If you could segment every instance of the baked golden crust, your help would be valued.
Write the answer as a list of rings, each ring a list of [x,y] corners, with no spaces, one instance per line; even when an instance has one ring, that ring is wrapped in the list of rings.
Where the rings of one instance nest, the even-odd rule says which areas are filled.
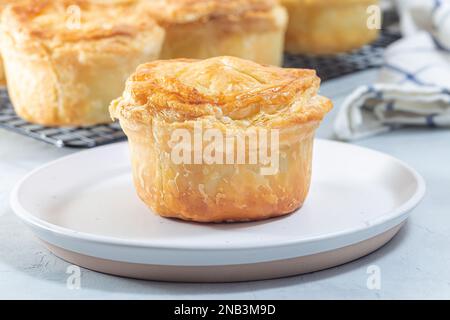
[[[283,215],[294,211],[304,203],[310,186],[313,141],[315,130],[324,116],[331,108],[331,101],[317,95],[320,81],[312,70],[284,69],[263,65],[232,57],[217,57],[201,61],[182,59],[170,61],[157,61],[141,65],[129,79],[123,96],[113,101],[110,107],[111,115],[119,119],[122,127],[129,138],[135,187],[139,196],[149,207],[162,216],[202,222],[241,221],[258,220]],[[173,133],[182,130],[193,138],[198,132],[198,128],[206,128],[235,141],[245,141],[253,132],[257,137],[273,130],[279,134],[279,147],[270,146],[266,152],[274,156],[280,164],[271,174],[262,174],[261,170],[268,163],[228,162],[205,163],[177,162],[172,158],[173,146]],[[239,152],[238,147],[216,152],[223,158],[236,160]],[[209,143],[204,140],[187,148],[193,153],[207,148]],[[249,143],[245,145],[247,157],[252,151],[261,152],[261,145],[253,146]]]
[[[289,13],[289,22],[286,34],[286,50],[291,53],[322,54],[330,54],[349,51],[360,47],[375,40],[379,34],[379,30],[368,28],[367,23],[369,16],[366,9],[371,5],[379,4],[377,0],[282,0],[281,2],[287,9]]]
[[[128,118],[133,121],[145,122],[154,117],[162,118],[168,122],[192,120],[209,116],[247,122],[251,125],[260,125],[275,127],[296,123],[303,123],[313,121],[320,121],[331,108],[331,101],[316,95],[321,81],[313,70],[295,69],[286,69],[264,65],[232,57],[217,57],[204,60],[194,60],[184,59],[156,61],[141,65],[133,75],[128,79],[124,96],[113,103],[110,110],[114,117]]]
[[[166,31],[166,38],[161,55],[161,59],[187,58],[204,59],[216,56],[229,55],[251,60],[261,63],[276,65],[281,65],[284,46],[284,35],[287,24],[287,14],[285,9],[274,0],[156,0],[146,2],[152,15]]]
[[[119,37],[134,37],[142,32],[157,28],[155,22],[144,12],[140,12],[140,3],[132,0],[109,3],[105,1],[85,0],[40,0],[12,6],[3,19],[11,31],[19,31],[21,37],[39,40],[50,49],[61,46],[67,42],[80,43],[88,42],[105,39],[113,40]]]
[[[6,80],[4,72],[3,61],[0,55],[0,86],[1,86],[6,84]],[[23,0],[0,0],[0,17],[1,15],[1,14],[7,5],[10,4],[16,3]],[[1,18],[0,20],[1,22]]]
[[[8,81],[8,90],[16,112],[28,121],[48,125],[88,125],[109,122],[108,106],[111,100],[119,95],[126,79],[135,69],[138,64],[158,58],[164,38],[164,32],[135,1],[121,1],[110,4],[97,1],[77,0],[53,0],[31,1],[8,6],[2,14],[2,54],[5,59],[5,68]]]
[[[213,20],[224,20],[235,23],[242,20],[246,20],[250,17],[256,19],[261,19],[277,5],[277,0],[229,0],[225,1],[221,0],[152,0],[149,6],[153,16],[160,22],[167,25],[172,24],[181,24],[197,22],[204,23]]]
[[[141,200],[161,216],[200,222],[231,222],[260,220],[289,214],[302,206],[307,196],[311,181],[313,141],[315,129],[319,126],[317,121],[280,129],[280,158],[279,171],[272,175],[261,175],[262,164],[175,164],[170,157],[171,150],[170,146],[171,134],[178,129],[186,130],[194,135],[195,126],[202,126],[218,130],[224,134],[229,127],[210,122],[205,119],[182,123],[170,124],[157,120],[148,125],[137,124],[126,120],[121,120],[121,124],[129,139],[134,185]],[[233,130],[231,137],[240,137],[248,131],[242,130]],[[207,148],[206,142],[201,148]]]

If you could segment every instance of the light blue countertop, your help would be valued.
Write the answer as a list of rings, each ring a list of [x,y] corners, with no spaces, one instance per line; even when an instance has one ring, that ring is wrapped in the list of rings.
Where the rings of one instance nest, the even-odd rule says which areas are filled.
[[[423,175],[427,183],[427,194],[424,200],[412,213],[408,222],[394,239],[381,249],[363,258],[348,264],[323,271],[295,277],[266,281],[223,284],[187,284],[144,281],[121,278],[82,269],[80,289],[70,289],[67,285],[67,263],[54,256],[37,241],[27,227],[16,218],[9,206],[9,194],[16,181],[30,170],[47,162],[76,151],[69,149],[61,149],[0,129],[0,298],[39,299],[195,299],[325,299],[369,298],[396,299],[421,298],[450,298],[450,130],[424,129],[406,129],[360,141],[356,144],[390,154],[408,163]],[[334,116],[344,96],[358,85],[372,81],[376,71],[369,71],[327,82],[323,85],[322,94],[332,97],[336,107],[317,133],[320,138],[332,138],[332,125]],[[373,265],[379,270],[381,289],[370,290],[367,285],[368,271]]]

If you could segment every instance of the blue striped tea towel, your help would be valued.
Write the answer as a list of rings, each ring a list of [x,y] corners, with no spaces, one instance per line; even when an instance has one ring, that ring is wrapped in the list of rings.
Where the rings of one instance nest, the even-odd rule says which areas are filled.
[[[450,0],[398,0],[409,5],[403,7],[408,11],[402,12],[402,27],[405,37],[390,46],[385,52],[385,62],[380,71],[377,82],[372,85],[359,87],[345,100],[339,112],[335,122],[335,132],[337,137],[342,140],[355,140],[390,131],[394,129],[409,125],[435,127],[450,127]]]

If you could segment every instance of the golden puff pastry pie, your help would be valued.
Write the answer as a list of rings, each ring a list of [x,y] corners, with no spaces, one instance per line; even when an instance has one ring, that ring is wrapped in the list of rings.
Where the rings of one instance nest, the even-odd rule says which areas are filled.
[[[111,101],[123,91],[125,81],[139,64],[158,58],[164,39],[164,32],[135,1],[122,1],[111,4],[92,0],[30,0],[23,3],[7,6],[2,15],[1,49],[4,60],[9,94],[16,111],[23,118],[31,122],[52,126],[77,125],[89,125],[110,122],[108,107]]]
[[[4,72],[3,61],[0,55],[0,85],[4,85],[6,84],[6,80]],[[0,17],[2,12],[8,4],[11,4],[19,2],[21,0],[0,0]],[[0,21],[1,23],[1,18]]]
[[[287,14],[285,9],[279,5],[277,0],[152,0],[147,2],[153,13],[153,17],[166,29],[166,38],[162,52],[162,59],[184,58],[203,59],[223,55],[229,55],[251,60],[261,63],[276,65],[282,64],[284,45],[284,35],[287,25]]]
[[[281,3],[287,8],[289,15],[289,22],[286,37],[286,50],[291,53],[296,54],[333,54],[352,50],[360,47],[375,40],[379,33],[378,29],[368,26],[368,21],[370,17],[370,6],[378,4],[378,0],[281,0]]]
[[[324,116],[332,107],[331,101],[318,95],[320,81],[314,70],[286,69],[256,63],[238,58],[225,56],[201,60],[179,59],[157,61],[141,65],[128,80],[123,96],[112,102],[110,109],[112,117],[120,120],[121,125],[128,137],[131,150],[134,181],[139,197],[159,215],[201,222],[247,221],[264,219],[289,214],[303,205],[310,186],[312,153],[314,133]]]

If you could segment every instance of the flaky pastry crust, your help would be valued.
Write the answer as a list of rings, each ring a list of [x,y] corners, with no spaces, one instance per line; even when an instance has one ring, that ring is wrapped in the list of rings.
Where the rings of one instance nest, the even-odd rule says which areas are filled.
[[[149,6],[152,11],[153,16],[159,21],[167,25],[176,24],[182,24],[195,22],[199,22],[203,23],[207,21],[216,20],[225,20],[229,22],[238,22],[252,18],[256,20],[263,17],[277,5],[277,0],[229,0],[225,1],[217,0],[153,0]]]
[[[332,106],[329,100],[317,94],[320,82],[314,71],[271,67],[232,57],[218,57],[205,60],[190,60],[184,59],[154,62],[141,65],[128,81],[123,96],[115,100],[110,107],[111,115],[119,120],[129,139],[134,181],[138,195],[149,207],[162,216],[202,222],[243,221],[257,220],[284,215],[293,212],[303,204],[309,189],[311,174],[312,152],[314,133],[320,122]],[[252,130],[258,134],[275,129],[279,134],[279,150],[270,147],[267,153],[277,155],[280,167],[269,175],[261,174],[262,163],[177,163],[170,157],[173,150],[172,135],[179,128],[194,136],[198,127],[213,129],[222,135],[245,140],[246,135]],[[238,148],[224,151],[229,159],[236,159]],[[192,145],[192,152],[206,148],[208,143],[203,141],[198,145]],[[256,147],[249,144],[245,146],[247,154]]]
[[[4,86],[6,83],[6,79],[4,71],[3,62],[3,60],[1,56],[0,57],[0,86]],[[0,18],[1,16],[1,14],[7,5],[11,4],[16,3],[23,0],[0,0]],[[0,19],[0,24],[1,22],[1,18]]]
[[[8,90],[16,112],[28,121],[46,125],[88,125],[109,122],[108,105],[123,89],[124,82],[140,63],[153,60],[159,56],[164,38],[164,32],[137,1],[118,1],[113,3],[91,0],[31,0],[6,7],[2,15],[2,27],[1,46],[2,54],[5,59],[5,68],[8,81]]]
[[[286,34],[286,50],[291,53],[296,54],[331,54],[349,51],[360,47],[375,40],[379,33],[379,29],[370,29],[367,24],[369,17],[367,10],[369,6],[378,4],[379,0],[281,0],[281,3],[287,8],[289,15],[289,22]]]
[[[227,56],[203,60],[181,59],[156,61],[141,65],[132,76],[128,79],[123,97],[115,101],[110,109],[114,117],[145,123],[156,116],[168,122],[179,122],[212,116],[218,119],[225,118],[237,121],[244,121],[250,125],[262,125],[266,127],[276,127],[322,120],[331,107],[330,100],[316,95],[321,83],[314,70],[278,68]]]
[[[284,35],[287,24],[287,14],[285,9],[279,5],[276,0],[155,0],[146,2],[153,16],[166,30],[166,39],[162,52],[161,59],[186,58],[202,59],[224,55],[231,55],[267,64],[278,65],[282,64],[282,56],[284,45]]]
[[[139,1],[128,0],[119,1],[111,3],[93,0],[35,0],[11,6],[8,11],[3,17],[4,22],[10,30],[20,33],[20,37],[38,40],[49,49],[58,48],[67,42],[82,45],[90,41],[105,39],[114,40],[116,36],[133,37],[142,32],[156,27],[155,22],[149,19],[149,15],[138,11]],[[75,11],[79,9],[79,15]]]

